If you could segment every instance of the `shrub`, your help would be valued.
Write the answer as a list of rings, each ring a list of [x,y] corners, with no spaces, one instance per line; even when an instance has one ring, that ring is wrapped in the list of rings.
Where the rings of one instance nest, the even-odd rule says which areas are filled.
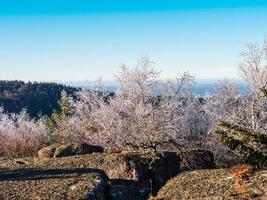
[[[37,151],[41,148],[47,145],[48,142],[49,134],[43,121],[43,119],[36,120],[30,119],[26,111],[24,110],[19,114],[5,114],[2,107],[0,110],[0,156],[5,156],[11,158],[19,157],[23,157],[37,155]]]

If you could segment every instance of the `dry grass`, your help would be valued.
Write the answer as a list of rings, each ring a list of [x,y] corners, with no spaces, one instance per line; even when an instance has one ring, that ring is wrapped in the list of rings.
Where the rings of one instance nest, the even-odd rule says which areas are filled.
[[[252,166],[250,165],[242,164],[244,165],[238,165],[231,168],[231,172],[234,178],[235,184],[235,189],[238,195],[238,196],[242,197],[247,198],[251,197],[251,193],[248,188],[247,184],[247,180],[252,176],[253,172],[254,171]]]

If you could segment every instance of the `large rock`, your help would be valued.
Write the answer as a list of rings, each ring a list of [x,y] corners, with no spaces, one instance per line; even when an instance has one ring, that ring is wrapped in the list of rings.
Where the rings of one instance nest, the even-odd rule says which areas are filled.
[[[99,146],[91,145],[90,145],[86,143],[78,143],[76,144],[56,144],[43,148],[38,151],[38,157],[41,159],[45,159],[55,157],[64,157],[68,156],[79,155],[90,154],[96,152],[103,152],[103,148]]]
[[[73,144],[72,148],[75,153],[75,155],[80,155],[89,154],[97,152],[98,153],[102,153],[104,151],[103,147],[95,145],[90,145],[86,143],[80,143],[78,144]]]
[[[48,146],[43,148],[38,151],[38,157],[41,159],[46,159],[51,158],[53,157],[56,150],[59,145],[57,144],[53,144],[55,145]]]
[[[73,150],[73,146],[69,144],[65,144],[67,145],[62,145],[56,148],[56,149],[53,156],[54,158],[59,157],[63,157],[75,155],[75,152]]]
[[[213,169],[217,166],[215,166],[214,156],[212,152],[205,150],[197,149],[193,149],[191,150],[181,151],[178,153],[182,161],[181,164],[181,170],[192,170],[209,169]]]
[[[152,188],[152,194],[156,194],[159,189],[163,186],[164,186],[167,181],[171,178],[177,175],[181,170],[180,166],[181,160],[180,156],[175,152],[164,152],[164,153],[157,155],[157,159],[154,160],[149,167],[150,181]]]
[[[209,151],[205,150],[197,149],[193,149],[191,150],[186,150],[178,152],[164,152],[157,154],[154,160],[150,162],[149,169],[149,180],[152,186],[152,194],[155,195],[160,188],[165,185],[168,180],[175,176],[179,173],[186,170],[214,169],[216,167],[215,165],[213,153]]]
[[[81,143],[77,144],[68,144],[59,146],[56,150],[54,154],[54,157],[63,157],[77,155],[81,155],[90,154],[96,152],[101,153],[99,152],[103,152],[103,148],[99,146],[90,145],[86,143]]]
[[[0,172],[0,199],[40,199],[44,200],[77,199],[104,200],[108,178],[105,173],[101,170],[86,168],[49,168],[47,169],[28,169],[6,170]]]

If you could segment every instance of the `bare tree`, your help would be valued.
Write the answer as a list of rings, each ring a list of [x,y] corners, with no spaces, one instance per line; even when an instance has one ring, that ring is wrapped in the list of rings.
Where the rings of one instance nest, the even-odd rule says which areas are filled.
[[[248,98],[248,102],[244,110],[247,112],[247,116],[249,127],[246,127],[254,131],[260,131],[266,129],[266,100],[262,91],[262,90],[266,90],[267,84],[267,40],[261,48],[259,45],[253,44],[248,45],[248,50],[242,53],[242,61],[240,64],[240,70],[242,78],[248,83],[250,90],[250,95]]]

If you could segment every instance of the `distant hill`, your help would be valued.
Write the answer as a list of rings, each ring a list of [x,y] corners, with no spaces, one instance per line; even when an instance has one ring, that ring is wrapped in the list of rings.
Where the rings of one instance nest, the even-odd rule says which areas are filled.
[[[55,83],[30,82],[16,81],[5,81],[1,80],[0,83],[0,106],[4,107],[5,111],[12,113],[19,113],[24,107],[28,110],[30,117],[36,117],[40,114],[47,115],[51,115],[54,109],[58,111],[58,105],[57,103],[59,99],[61,91],[64,90],[70,95],[74,95],[74,93],[80,89]]]

